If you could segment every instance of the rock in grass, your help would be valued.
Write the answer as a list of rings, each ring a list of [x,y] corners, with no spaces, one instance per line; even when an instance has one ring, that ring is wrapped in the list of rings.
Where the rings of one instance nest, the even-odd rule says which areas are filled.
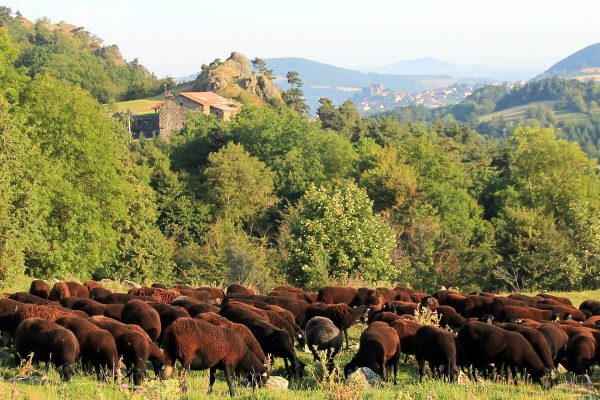
[[[351,384],[365,387],[370,386],[372,387],[377,385],[383,380],[380,376],[370,369],[366,367],[361,367],[353,373],[348,376],[347,382]]]
[[[132,288],[141,288],[141,285],[138,284],[132,281],[128,280],[122,280],[121,285],[124,286]]]
[[[285,378],[278,376],[271,376],[267,381],[265,387],[269,389],[280,390],[288,390],[289,382]]]

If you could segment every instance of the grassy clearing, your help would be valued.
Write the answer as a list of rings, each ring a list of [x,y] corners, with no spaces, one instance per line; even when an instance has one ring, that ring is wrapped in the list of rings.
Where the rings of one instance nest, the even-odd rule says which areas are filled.
[[[114,111],[123,113],[128,112],[138,115],[150,114],[156,112],[151,108],[161,100],[148,98],[146,99],[142,99],[126,101],[115,103],[115,107]]]
[[[156,104],[156,103],[164,100],[164,94],[161,94],[147,98],[125,101],[115,103],[113,112],[130,112],[137,115],[141,115],[153,113],[155,112],[150,108]],[[177,94],[182,92],[191,91],[193,86],[193,82],[186,82],[169,89],[170,94]]]
[[[399,399],[461,399],[502,399],[511,400],[528,399],[551,400],[594,398],[585,388],[571,384],[569,374],[561,375],[558,385],[549,391],[542,391],[539,386],[521,383],[518,386],[495,382],[452,384],[427,379],[420,385],[415,361],[410,359],[407,364],[401,363],[398,376],[398,384],[387,383],[377,388],[361,389],[336,382],[329,385],[321,383],[322,369],[312,364],[312,356],[299,350],[299,358],[308,365],[306,375],[302,380],[290,383],[291,390],[284,392],[268,389],[253,391],[247,388],[236,388],[239,399],[271,399],[275,400],[310,399],[372,399],[376,400]],[[176,379],[165,381],[154,380],[154,372],[149,372],[150,377],[139,390],[122,386],[125,382],[112,383],[98,382],[94,376],[79,373],[68,383],[61,382],[57,373],[51,369],[47,372],[43,369],[38,372],[48,377],[48,381],[42,384],[30,382],[15,382],[11,381],[24,370],[16,368],[11,357],[0,351],[0,399],[30,399],[34,400],[95,399],[115,400],[119,399],[223,399],[228,397],[227,385],[222,374],[218,372],[213,395],[207,395],[208,379],[208,371],[192,371],[188,377],[187,384],[189,391],[185,394],[180,393]],[[350,329],[351,349],[342,353],[336,361],[340,368],[348,362],[356,350],[359,336],[364,327],[359,325]],[[557,295],[569,297],[576,306],[586,299],[600,299],[600,290],[593,291],[552,293]],[[10,291],[27,290],[30,280],[19,283],[17,287],[1,288],[5,292]],[[278,360],[271,375],[285,376],[283,362]],[[595,389],[600,390],[599,372],[597,368],[594,380]],[[122,291],[126,289],[117,284],[110,289]]]
[[[538,105],[543,105],[549,108],[549,109],[553,109],[556,101],[536,101],[524,105],[513,107],[503,110],[484,115],[480,117],[480,122],[488,122],[494,119],[498,119],[513,120],[523,118],[525,119],[527,110],[532,107]]]

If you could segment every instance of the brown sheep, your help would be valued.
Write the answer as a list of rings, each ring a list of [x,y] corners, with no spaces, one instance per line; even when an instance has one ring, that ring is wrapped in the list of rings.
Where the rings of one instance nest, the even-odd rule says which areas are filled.
[[[121,322],[128,324],[132,324],[140,326],[148,335],[153,342],[157,341],[161,333],[161,321],[160,316],[156,310],[146,302],[139,300],[132,300],[125,304],[121,316]]]
[[[235,330],[242,339],[250,351],[254,353],[258,360],[264,361],[265,365],[268,361],[259,343],[252,333],[249,328],[242,324],[229,321],[228,319],[213,312],[208,313],[204,313],[195,317],[195,318],[203,320],[220,327],[229,327]]]
[[[497,316],[496,316],[499,321],[504,322],[514,322],[520,319],[530,319],[538,322],[556,320],[558,317],[556,313],[551,310],[540,310],[533,307],[524,307],[507,305],[502,308]]]
[[[100,283],[93,280],[88,280],[83,283],[83,286],[85,286],[91,294],[91,291],[94,289],[99,288],[103,288],[103,287]]]
[[[425,361],[429,364],[431,371],[435,373],[437,370],[441,370],[442,374],[447,377],[450,382],[454,382],[458,379],[459,369],[457,366],[457,352],[454,335],[445,329],[432,326],[422,326],[416,333],[414,342],[415,350],[415,357],[419,366],[419,381],[421,382],[424,375],[424,371]]]
[[[394,380],[394,384],[397,383],[396,379],[399,359],[400,355],[400,343],[394,329],[381,322],[373,322],[361,335],[360,340],[359,349],[352,359],[344,368],[344,376],[346,377],[352,372],[358,368],[365,367],[369,368],[387,381],[389,373],[389,369],[393,367]]]
[[[228,286],[226,290],[226,295],[233,294],[256,295],[255,294],[254,290],[251,289],[239,284],[233,284],[229,286]]]
[[[579,309],[583,311],[587,311],[591,313],[593,315],[600,315],[600,301],[596,300],[585,300],[580,304]]]
[[[99,380],[103,375],[107,377],[116,377],[119,363],[119,356],[114,338],[108,331],[101,329],[91,322],[85,319],[77,317],[61,317],[54,322],[64,327],[73,332],[77,339],[80,347],[80,354],[83,366],[86,368],[93,367]]]
[[[358,291],[360,290],[351,287],[339,286],[325,286],[318,291],[317,302],[321,302],[327,304],[338,304],[343,303],[349,306],[357,306],[364,305],[368,307],[370,305],[378,302],[374,290],[370,289]]]
[[[23,304],[19,308],[13,315],[12,324],[13,329],[12,334],[14,334],[20,323],[29,318],[40,318],[52,322],[61,317],[74,316],[80,316],[75,312],[65,308],[58,308],[47,305]]]
[[[498,371],[502,371],[503,367],[510,367],[514,374],[517,369],[524,368],[531,376],[534,381],[540,383],[543,388],[547,388],[552,384],[548,379],[549,370],[545,366],[529,342],[520,333],[508,331],[496,326],[474,321],[468,321],[460,329],[457,339],[460,348],[461,362],[466,366],[471,366],[476,369],[482,369],[491,363],[495,364]]]
[[[90,289],[90,298],[95,300],[101,302],[101,299],[103,299],[112,293],[110,290],[104,288],[98,287],[100,288],[94,288]]]
[[[55,283],[50,292],[48,299],[52,301],[59,301],[64,298],[70,296],[70,293],[68,285],[64,282],[58,282],[56,283]]]
[[[74,304],[73,302],[71,309],[76,310],[80,310],[84,312],[89,316],[100,315],[105,315],[107,306],[92,299],[78,299]]]
[[[36,304],[42,304],[46,305],[54,303],[54,304],[58,304],[58,303],[47,300],[31,294],[26,292],[17,292],[9,295],[8,298],[17,301],[21,303]]]
[[[215,380],[215,373],[217,369],[224,370],[231,397],[235,396],[235,392],[233,383],[234,373],[251,374],[255,382],[262,382],[266,377],[266,368],[263,364],[245,344],[236,331],[229,327],[221,328],[202,320],[191,318],[182,318],[171,324],[165,333],[163,344],[165,351],[165,368],[163,372],[163,378],[167,378],[171,375],[175,362],[179,361],[183,366],[179,377],[182,390],[187,391],[185,384],[185,377],[190,369],[199,370],[210,369],[209,390],[210,394]]]
[[[165,303],[170,303],[176,298],[181,295],[180,291],[174,289],[168,290],[159,288],[147,287],[143,287],[139,288],[133,288],[129,290],[128,294],[139,296],[146,296],[151,298],[155,301],[159,301]]]
[[[59,301],[59,302],[61,306],[67,308],[72,309],[73,305],[81,298],[79,298],[75,296],[71,296],[63,298]]]
[[[249,328],[260,344],[265,354],[271,354],[273,358],[280,357],[284,359],[284,365],[290,377],[302,377],[303,364],[297,358],[294,347],[293,339],[286,330],[280,329],[274,326],[270,323],[260,319],[260,315],[248,309],[231,304],[227,304],[219,310],[219,314],[234,322],[240,323],[245,325]]]
[[[395,321],[389,323],[389,326],[394,329],[399,339],[400,343],[401,352],[405,354],[406,356],[415,354],[415,349],[414,342],[416,333],[421,326],[421,325],[416,322],[407,320],[402,318]]]
[[[225,296],[225,292],[221,289],[219,288],[206,286],[202,286],[195,289],[197,291],[205,292],[209,294],[211,300],[219,302],[222,302]]]
[[[43,299],[48,299],[48,297],[50,293],[50,289],[47,283],[43,280],[33,280],[30,286],[29,293],[33,295],[37,296]]]
[[[161,327],[161,333],[159,336],[157,341],[161,343],[164,332],[169,325],[179,318],[189,318],[190,314],[182,307],[174,306],[159,302],[148,302],[148,305],[155,309],[159,315],[160,319]]]
[[[106,304],[104,305],[106,310],[104,314],[104,316],[105,316],[118,321],[121,321],[122,311],[125,305],[121,304]]]
[[[378,321],[384,322],[389,324],[390,323],[398,319],[401,319],[402,317],[392,312],[388,312],[384,311],[379,313],[374,314],[372,318],[370,317],[368,322],[370,323]]]
[[[140,385],[146,375],[146,365],[151,353],[151,341],[145,332],[141,331],[141,328],[135,329],[136,325],[127,325],[103,316],[95,316],[88,319],[100,328],[109,331],[115,340],[116,346],[119,354],[128,370],[128,374],[133,377],[134,385]]]
[[[52,362],[56,367],[61,377],[64,381],[68,381],[75,373],[75,363],[79,355],[79,344],[76,338],[72,332],[52,322],[39,318],[30,318],[21,323],[16,330],[15,337],[15,360],[18,365],[23,360],[27,359],[32,355],[33,362],[44,362],[48,363]]]
[[[14,315],[17,310],[23,304],[18,302],[11,299],[5,298],[0,298],[0,332],[4,335],[10,335],[13,330],[13,321]],[[9,337],[5,337],[3,341],[7,341]]]
[[[449,327],[454,328],[458,328],[464,324],[467,319],[457,313],[455,309],[450,306],[440,306],[434,309],[440,317],[440,326],[444,328]]]
[[[545,299],[548,299],[556,301],[565,305],[571,306],[573,305],[570,299],[567,298],[548,294],[541,293],[536,295],[538,296],[536,297],[541,297]]]

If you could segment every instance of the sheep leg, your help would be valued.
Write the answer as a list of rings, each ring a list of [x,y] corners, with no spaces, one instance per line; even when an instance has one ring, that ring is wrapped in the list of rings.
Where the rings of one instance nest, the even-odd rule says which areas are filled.
[[[209,383],[208,394],[212,394],[212,391],[214,383],[216,379],[216,375],[215,377],[216,372],[216,368],[213,367],[209,369]]]
[[[349,349],[349,345],[348,334],[347,329],[343,329],[344,335],[345,336],[346,348],[344,349],[348,350]]]
[[[229,365],[225,365],[224,368],[225,375],[229,390],[230,396],[232,397],[236,396],[235,395],[233,380],[233,368]]]
[[[190,363],[188,362],[182,366],[182,369],[179,376],[179,384],[182,391],[183,392],[187,392],[187,388],[185,384],[187,373],[190,367]]]
[[[398,360],[396,359],[393,365],[393,369],[394,385],[397,385],[397,380],[398,364]]]
[[[422,380],[424,373],[425,361],[422,357],[421,359],[418,359],[419,377],[419,382],[422,382]]]
[[[316,362],[320,361],[320,359],[318,355],[318,353],[312,344],[308,344],[309,349],[313,355],[314,359],[315,363]]]
[[[405,365],[408,361],[409,355],[407,354],[405,354],[405,358],[404,363]]]
[[[292,372],[291,374],[290,368],[288,363],[288,359],[284,357],[283,359],[284,361],[284,366],[287,374],[291,377],[292,377]]]

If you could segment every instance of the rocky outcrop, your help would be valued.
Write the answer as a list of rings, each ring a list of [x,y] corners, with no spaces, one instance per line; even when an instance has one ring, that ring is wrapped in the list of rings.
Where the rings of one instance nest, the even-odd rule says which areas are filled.
[[[265,101],[276,99],[281,99],[281,93],[266,75],[261,73],[255,73],[251,71],[248,58],[242,54],[234,51],[224,62],[216,60],[207,67],[205,67],[194,83],[193,91],[213,91],[226,96],[250,94],[259,98]]]

